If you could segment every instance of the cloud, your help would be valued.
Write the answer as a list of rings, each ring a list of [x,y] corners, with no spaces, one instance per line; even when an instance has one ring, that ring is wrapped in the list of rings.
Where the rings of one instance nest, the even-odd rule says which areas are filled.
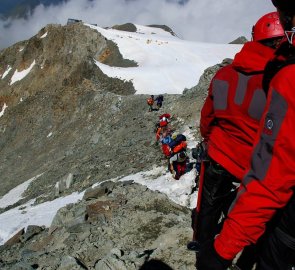
[[[188,40],[206,42],[227,43],[242,35],[246,36],[249,40],[252,26],[261,15],[274,10],[270,0],[251,1],[243,0],[167,0],[94,0],[69,0],[68,2],[55,6],[51,6],[45,7],[42,5],[37,6],[33,12],[29,14],[27,19],[17,19],[10,21],[0,21],[0,48],[5,48],[21,40],[27,39],[36,34],[41,28],[50,23],[66,24],[68,18],[73,18],[80,19],[88,23],[95,23],[99,26],[112,26],[116,24],[121,24],[129,22],[145,25],[152,24],[164,24],[172,28],[177,35],[182,38]]]

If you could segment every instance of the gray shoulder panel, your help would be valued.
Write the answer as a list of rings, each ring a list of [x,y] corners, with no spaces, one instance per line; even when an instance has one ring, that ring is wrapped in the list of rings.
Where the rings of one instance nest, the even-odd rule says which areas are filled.
[[[271,162],[273,154],[273,148],[280,130],[282,124],[285,118],[288,109],[288,105],[284,97],[275,90],[273,90],[270,105],[266,116],[264,120],[264,128],[259,141],[254,150],[252,157],[251,164],[251,168],[243,180],[244,184],[248,184],[252,179],[260,180],[262,181],[265,177]]]
[[[266,97],[265,92],[261,89],[257,89],[254,93],[248,109],[248,112],[251,117],[256,120],[260,120],[262,116],[265,107],[266,101]]]
[[[236,93],[234,101],[237,105],[241,105],[243,102],[246,94],[248,82],[251,77],[252,76],[247,76],[243,74],[239,73],[238,72],[239,76],[238,84],[237,86]]]
[[[228,96],[229,86],[228,82],[226,81],[215,79],[213,82],[212,86],[212,90],[214,109],[217,110],[225,110],[227,107],[227,100]]]

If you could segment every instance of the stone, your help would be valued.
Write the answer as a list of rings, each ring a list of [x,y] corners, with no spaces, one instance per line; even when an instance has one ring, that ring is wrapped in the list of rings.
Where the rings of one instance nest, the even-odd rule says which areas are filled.
[[[33,225],[29,225],[26,230],[24,234],[22,235],[21,240],[23,242],[27,241],[33,237],[34,236],[40,233],[43,229],[42,227]]]
[[[25,232],[25,229],[24,228],[19,231],[13,236],[8,240],[6,241],[4,245],[9,246],[11,246],[17,243],[21,242],[21,238]]]
[[[83,200],[90,200],[98,198],[107,194],[112,191],[112,190],[116,184],[117,183],[111,182],[113,181],[102,182],[99,186],[92,188],[88,188],[85,192],[83,198]]]
[[[73,257],[69,256],[65,256],[62,260],[60,265],[58,269],[59,270],[82,270],[86,269],[78,264],[77,260]]]

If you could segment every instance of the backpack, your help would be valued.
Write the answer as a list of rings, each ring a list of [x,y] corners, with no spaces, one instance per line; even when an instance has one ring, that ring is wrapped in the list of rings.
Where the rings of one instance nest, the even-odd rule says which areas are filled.
[[[153,105],[154,103],[154,99],[150,98],[147,99],[147,104],[149,105]]]
[[[186,149],[187,148],[187,144],[186,141],[181,141],[179,144],[172,148],[172,152],[174,153],[178,153]]]
[[[170,119],[171,117],[171,115],[167,113],[160,115],[159,118],[160,120],[165,117],[165,118]]]
[[[160,121],[160,124],[159,122],[160,127],[164,127],[168,125],[168,121],[164,120],[166,121]]]
[[[174,148],[175,147],[183,141],[186,141],[186,137],[182,134],[178,134],[174,140],[169,144],[170,148]]]
[[[157,103],[161,103],[165,100],[164,99],[163,95],[159,95],[156,99]]]
[[[167,144],[171,143],[171,139],[172,140],[170,136],[167,136],[161,140],[162,144]]]

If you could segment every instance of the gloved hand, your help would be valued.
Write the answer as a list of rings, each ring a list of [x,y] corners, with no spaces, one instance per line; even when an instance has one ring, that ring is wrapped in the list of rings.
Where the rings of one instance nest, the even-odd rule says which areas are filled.
[[[214,247],[214,240],[210,240],[206,242],[201,246],[199,254],[197,258],[197,270],[226,270],[230,265],[231,267],[231,261],[223,258],[217,253]]]

